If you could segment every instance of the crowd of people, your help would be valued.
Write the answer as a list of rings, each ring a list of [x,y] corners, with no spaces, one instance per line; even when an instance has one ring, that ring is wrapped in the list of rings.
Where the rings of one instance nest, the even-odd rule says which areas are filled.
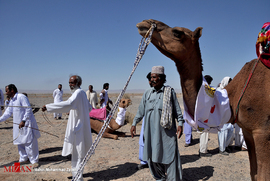
[[[182,180],[182,168],[177,140],[182,136],[182,130],[185,135],[185,147],[192,146],[192,127],[184,121],[180,107],[174,89],[169,86],[165,86],[166,78],[165,71],[163,66],[154,66],[151,71],[146,76],[149,83],[150,89],[146,90],[142,97],[142,99],[130,130],[132,139],[136,133],[136,126],[142,119],[142,125],[139,144],[139,155],[140,163],[137,167],[138,170],[146,168],[149,168],[152,175],[156,180]],[[71,164],[72,176],[75,177],[77,171],[92,143],[92,139],[89,113],[92,109],[105,108],[109,108],[109,104],[113,104],[108,95],[109,83],[104,83],[103,88],[99,95],[99,102],[96,91],[93,90],[93,85],[89,85],[88,89],[86,92],[81,89],[82,80],[80,76],[74,75],[69,78],[69,86],[72,93],[71,97],[67,100],[63,102],[63,92],[61,83],[53,92],[54,103],[43,105],[42,111],[52,112],[55,119],[62,119],[62,113],[69,112],[69,116],[67,124],[64,143],[63,145],[62,156],[66,156],[71,155]],[[0,118],[0,122],[4,121],[12,115],[14,123],[13,130],[14,145],[18,145],[19,159],[20,164],[29,162],[33,164],[33,168],[39,167],[39,162],[38,139],[40,135],[36,121],[28,99],[27,94],[18,93],[17,87],[12,84],[5,87],[6,95],[6,102],[3,93],[0,89],[0,96],[1,110],[4,110],[4,101],[6,106],[4,113]],[[240,150],[243,145],[242,150],[246,149],[245,143],[239,126],[226,123],[218,133],[219,150],[222,155],[229,155],[230,150],[229,147],[235,139],[235,148]],[[199,156],[204,157],[213,156],[207,151],[208,136],[209,132],[202,132],[200,138],[200,145]],[[225,77],[216,88],[211,86],[212,90],[219,89],[224,89],[227,84],[231,81],[231,77]],[[213,79],[211,76],[207,75],[204,78],[210,86]],[[83,180],[81,172],[78,179]],[[35,130],[30,127],[36,128]]]
[[[142,121],[139,143],[139,154],[140,164],[136,167],[139,169],[149,168],[154,179],[159,180],[182,180],[183,172],[177,140],[185,133],[185,143],[184,147],[192,146],[192,133],[193,129],[184,119],[177,98],[176,94],[173,88],[165,84],[166,80],[165,70],[163,66],[153,66],[151,71],[146,76],[150,87],[144,93],[130,129],[132,139],[136,133],[136,125]],[[99,95],[101,101],[98,101],[97,93],[93,89],[93,85],[89,85],[89,89],[86,92],[81,89],[82,79],[79,75],[72,75],[69,79],[69,85],[72,95],[65,101],[63,101],[63,92],[61,83],[53,92],[54,103],[47,104],[42,107],[43,112],[47,111],[53,113],[55,119],[62,119],[62,113],[69,113],[62,152],[62,156],[66,156],[71,155],[71,168],[73,179],[85,156],[92,144],[92,137],[89,114],[92,109],[98,109],[98,103],[100,107],[110,111],[109,104],[114,105],[108,95],[109,83],[104,83],[102,91]],[[0,88],[0,123],[13,116],[13,144],[17,145],[19,156],[19,163],[31,163],[33,168],[39,167],[39,157],[38,138],[41,136],[38,127],[34,114],[37,110],[32,107],[26,93],[19,93],[17,88],[14,84],[10,84],[5,87],[6,96],[6,100]],[[238,124],[225,123],[218,132],[219,153],[223,155],[229,155],[233,141],[235,142],[234,149],[239,150],[247,150],[242,131]],[[266,23],[259,35],[256,49],[258,53],[269,53],[270,42],[269,40],[270,24]],[[213,92],[225,89],[232,79],[225,76],[217,87],[211,86],[213,78],[209,75],[205,75],[202,82],[207,82],[207,87]],[[199,157],[208,157],[212,156],[207,149],[209,132],[203,131],[200,136],[200,142]],[[83,180],[82,171],[79,175],[79,180]]]
[[[63,101],[63,95],[62,84],[59,84],[57,90],[56,88],[53,92],[54,103],[44,105],[41,110],[44,111],[52,112],[55,119],[62,119],[62,113],[68,112],[69,116],[67,124],[64,142],[62,152],[62,156],[66,156],[71,155],[71,169],[73,178],[74,178],[82,161],[92,144],[92,138],[89,113],[93,108],[97,108],[98,104],[97,92],[93,90],[93,86],[89,84],[89,90],[85,92],[80,87],[82,83],[82,78],[77,75],[72,75],[69,80],[69,86],[72,93],[68,100]],[[13,115],[13,144],[18,146],[19,160],[19,164],[31,163],[33,169],[39,167],[39,157],[38,138],[41,136],[38,127],[34,114],[38,110],[30,104],[26,93],[19,93],[17,88],[14,84],[10,84],[5,87],[6,97],[6,101],[2,90],[0,88],[0,105],[1,109],[0,114],[0,122],[3,122]],[[112,103],[108,96],[109,83],[105,83],[100,94],[100,108]],[[79,180],[83,180],[82,173],[79,176]],[[4,110],[3,116],[2,114],[2,110]]]
[[[230,151],[231,153],[233,148],[234,149],[238,151],[242,150],[245,151],[247,150],[247,146],[246,146],[241,128],[235,123],[234,125],[230,123],[228,123],[223,125],[222,129],[218,132],[219,153],[223,155],[229,155]],[[210,157],[213,155],[207,150],[208,138],[209,132],[201,132],[200,141],[200,145],[199,156],[202,157]],[[229,83],[232,79],[229,77],[224,77],[221,82],[217,86],[217,87],[210,86],[213,79],[210,75],[205,75],[204,78],[211,88],[213,90],[220,89],[224,89]],[[192,128],[190,125],[185,122],[184,127],[185,141],[185,145],[183,146],[187,147],[192,145]],[[235,140],[235,144],[233,147],[233,140]]]

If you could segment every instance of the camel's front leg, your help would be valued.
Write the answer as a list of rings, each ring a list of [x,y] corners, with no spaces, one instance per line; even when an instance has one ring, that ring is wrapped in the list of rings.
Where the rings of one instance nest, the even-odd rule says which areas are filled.
[[[256,180],[261,181],[270,180],[270,139],[269,141],[270,135],[269,130],[256,130],[253,136],[254,137],[255,147],[257,162],[257,175]]]
[[[111,138],[117,140],[118,139],[118,135],[116,135],[109,133],[109,130],[111,129],[107,128],[106,129],[102,137],[107,138]]]
[[[255,144],[254,140],[253,135],[249,133],[242,128],[242,129],[244,136],[244,137],[248,150],[250,165],[250,173],[252,181],[257,181],[256,177],[257,175],[257,161],[255,148]]]

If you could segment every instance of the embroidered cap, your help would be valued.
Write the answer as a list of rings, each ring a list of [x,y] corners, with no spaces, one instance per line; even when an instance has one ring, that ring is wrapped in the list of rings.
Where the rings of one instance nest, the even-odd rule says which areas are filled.
[[[164,67],[162,66],[153,66],[152,69],[151,73],[160,74],[164,74]]]

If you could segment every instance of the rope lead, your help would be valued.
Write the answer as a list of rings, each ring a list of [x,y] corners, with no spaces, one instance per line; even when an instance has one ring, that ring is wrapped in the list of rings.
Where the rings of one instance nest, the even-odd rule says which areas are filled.
[[[85,166],[87,162],[93,154],[95,149],[97,146],[103,134],[108,126],[110,122],[112,117],[117,109],[118,106],[120,101],[124,94],[131,78],[137,67],[141,59],[144,54],[147,47],[151,41],[152,34],[156,26],[156,24],[151,24],[151,26],[147,33],[146,34],[147,36],[142,38],[141,42],[140,42],[136,57],[133,68],[129,77],[124,87],[120,93],[111,111],[108,115],[99,133],[94,142],[86,154],[79,167],[75,176],[72,180],[74,181],[78,180],[78,178]]]

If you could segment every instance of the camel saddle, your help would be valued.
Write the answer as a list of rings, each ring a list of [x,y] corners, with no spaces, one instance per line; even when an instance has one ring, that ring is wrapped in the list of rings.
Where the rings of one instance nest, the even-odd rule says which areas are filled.
[[[103,122],[106,118],[106,107],[99,109],[95,109],[93,108],[89,114],[90,118],[98,119],[99,120],[103,120]]]

